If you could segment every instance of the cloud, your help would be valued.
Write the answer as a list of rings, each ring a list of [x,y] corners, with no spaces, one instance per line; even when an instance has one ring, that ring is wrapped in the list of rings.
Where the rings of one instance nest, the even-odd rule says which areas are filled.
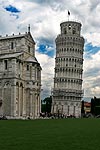
[[[42,77],[41,75],[42,79],[42,90],[43,88],[42,95],[42,99],[48,96],[49,95],[51,95],[51,89],[53,88],[53,84],[54,70],[54,58],[52,58],[45,54],[42,54],[37,51],[36,52],[36,57],[41,65],[42,69]]]
[[[0,27],[1,31],[0,29],[0,34],[4,36],[6,34],[10,34],[14,32],[16,32],[14,33],[18,32],[16,27],[18,23],[16,19],[16,16],[11,15],[10,13],[6,11],[3,7],[0,6]],[[16,24],[15,26],[13,25]]]
[[[99,88],[100,90],[99,86],[100,88],[100,48],[98,52],[94,54],[89,54],[91,55],[88,59],[88,57],[83,60],[85,60],[84,63],[84,67],[83,71],[84,70],[83,83],[83,87],[85,90],[85,94],[84,92],[85,96],[91,97],[89,96],[93,97],[94,96],[100,97],[100,93]]]
[[[99,33],[93,32],[95,33],[88,33],[86,34],[87,42],[88,43],[92,43],[92,46],[96,46],[100,47],[100,31]]]

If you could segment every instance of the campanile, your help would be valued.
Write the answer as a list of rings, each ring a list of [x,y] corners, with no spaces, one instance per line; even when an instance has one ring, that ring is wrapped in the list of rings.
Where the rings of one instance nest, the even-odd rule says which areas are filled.
[[[65,21],[67,22],[62,22],[60,25],[61,32],[57,37],[55,41],[56,45],[56,51],[55,66],[54,85],[53,91],[52,94],[53,98],[52,107],[52,113],[70,115],[78,117],[82,116],[81,115],[81,101],[83,93],[82,87],[82,83],[83,65],[83,61],[84,43],[84,39],[81,35],[81,28],[82,24],[78,22],[72,21]]]

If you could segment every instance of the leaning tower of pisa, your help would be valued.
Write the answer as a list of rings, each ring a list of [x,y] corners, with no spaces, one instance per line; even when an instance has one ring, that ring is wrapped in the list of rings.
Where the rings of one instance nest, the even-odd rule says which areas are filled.
[[[63,22],[60,24],[61,32],[57,37],[55,41],[56,43],[56,51],[55,66],[54,85],[53,91],[52,94],[53,98],[52,103],[52,113],[60,114],[71,115],[78,117],[82,116],[81,115],[81,101],[83,93],[82,87],[82,83],[83,63],[83,59],[84,43],[84,39],[81,35],[81,23],[73,21],[65,21],[67,22]]]

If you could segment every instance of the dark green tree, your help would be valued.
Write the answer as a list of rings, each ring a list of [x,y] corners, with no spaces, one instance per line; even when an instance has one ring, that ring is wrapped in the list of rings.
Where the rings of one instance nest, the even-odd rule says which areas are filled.
[[[84,106],[84,99],[82,102],[81,109],[81,113],[84,114],[85,113]]]
[[[95,99],[92,98],[91,101],[91,112],[94,116],[95,112]]]
[[[42,102],[42,110],[40,111],[50,113],[51,111],[52,99],[51,95],[50,97],[46,97]]]
[[[42,99],[41,104],[41,111],[42,113],[46,112],[46,105],[43,101]]]
[[[96,116],[99,115],[100,115],[100,98],[96,98],[94,95],[94,98],[91,99],[91,113]]]

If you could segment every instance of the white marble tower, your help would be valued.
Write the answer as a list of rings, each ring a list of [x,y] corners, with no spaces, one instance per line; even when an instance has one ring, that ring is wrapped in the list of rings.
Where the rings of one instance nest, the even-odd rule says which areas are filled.
[[[55,68],[54,84],[53,93],[52,112],[53,113],[59,114],[72,115],[78,117],[82,116],[81,115],[81,100],[83,93],[82,87],[82,83],[83,63],[83,59],[84,43],[84,39],[81,35],[81,23],[73,21],[65,21],[67,22],[63,22],[60,24],[61,30],[61,34],[58,35],[55,41],[56,43],[56,49]]]

